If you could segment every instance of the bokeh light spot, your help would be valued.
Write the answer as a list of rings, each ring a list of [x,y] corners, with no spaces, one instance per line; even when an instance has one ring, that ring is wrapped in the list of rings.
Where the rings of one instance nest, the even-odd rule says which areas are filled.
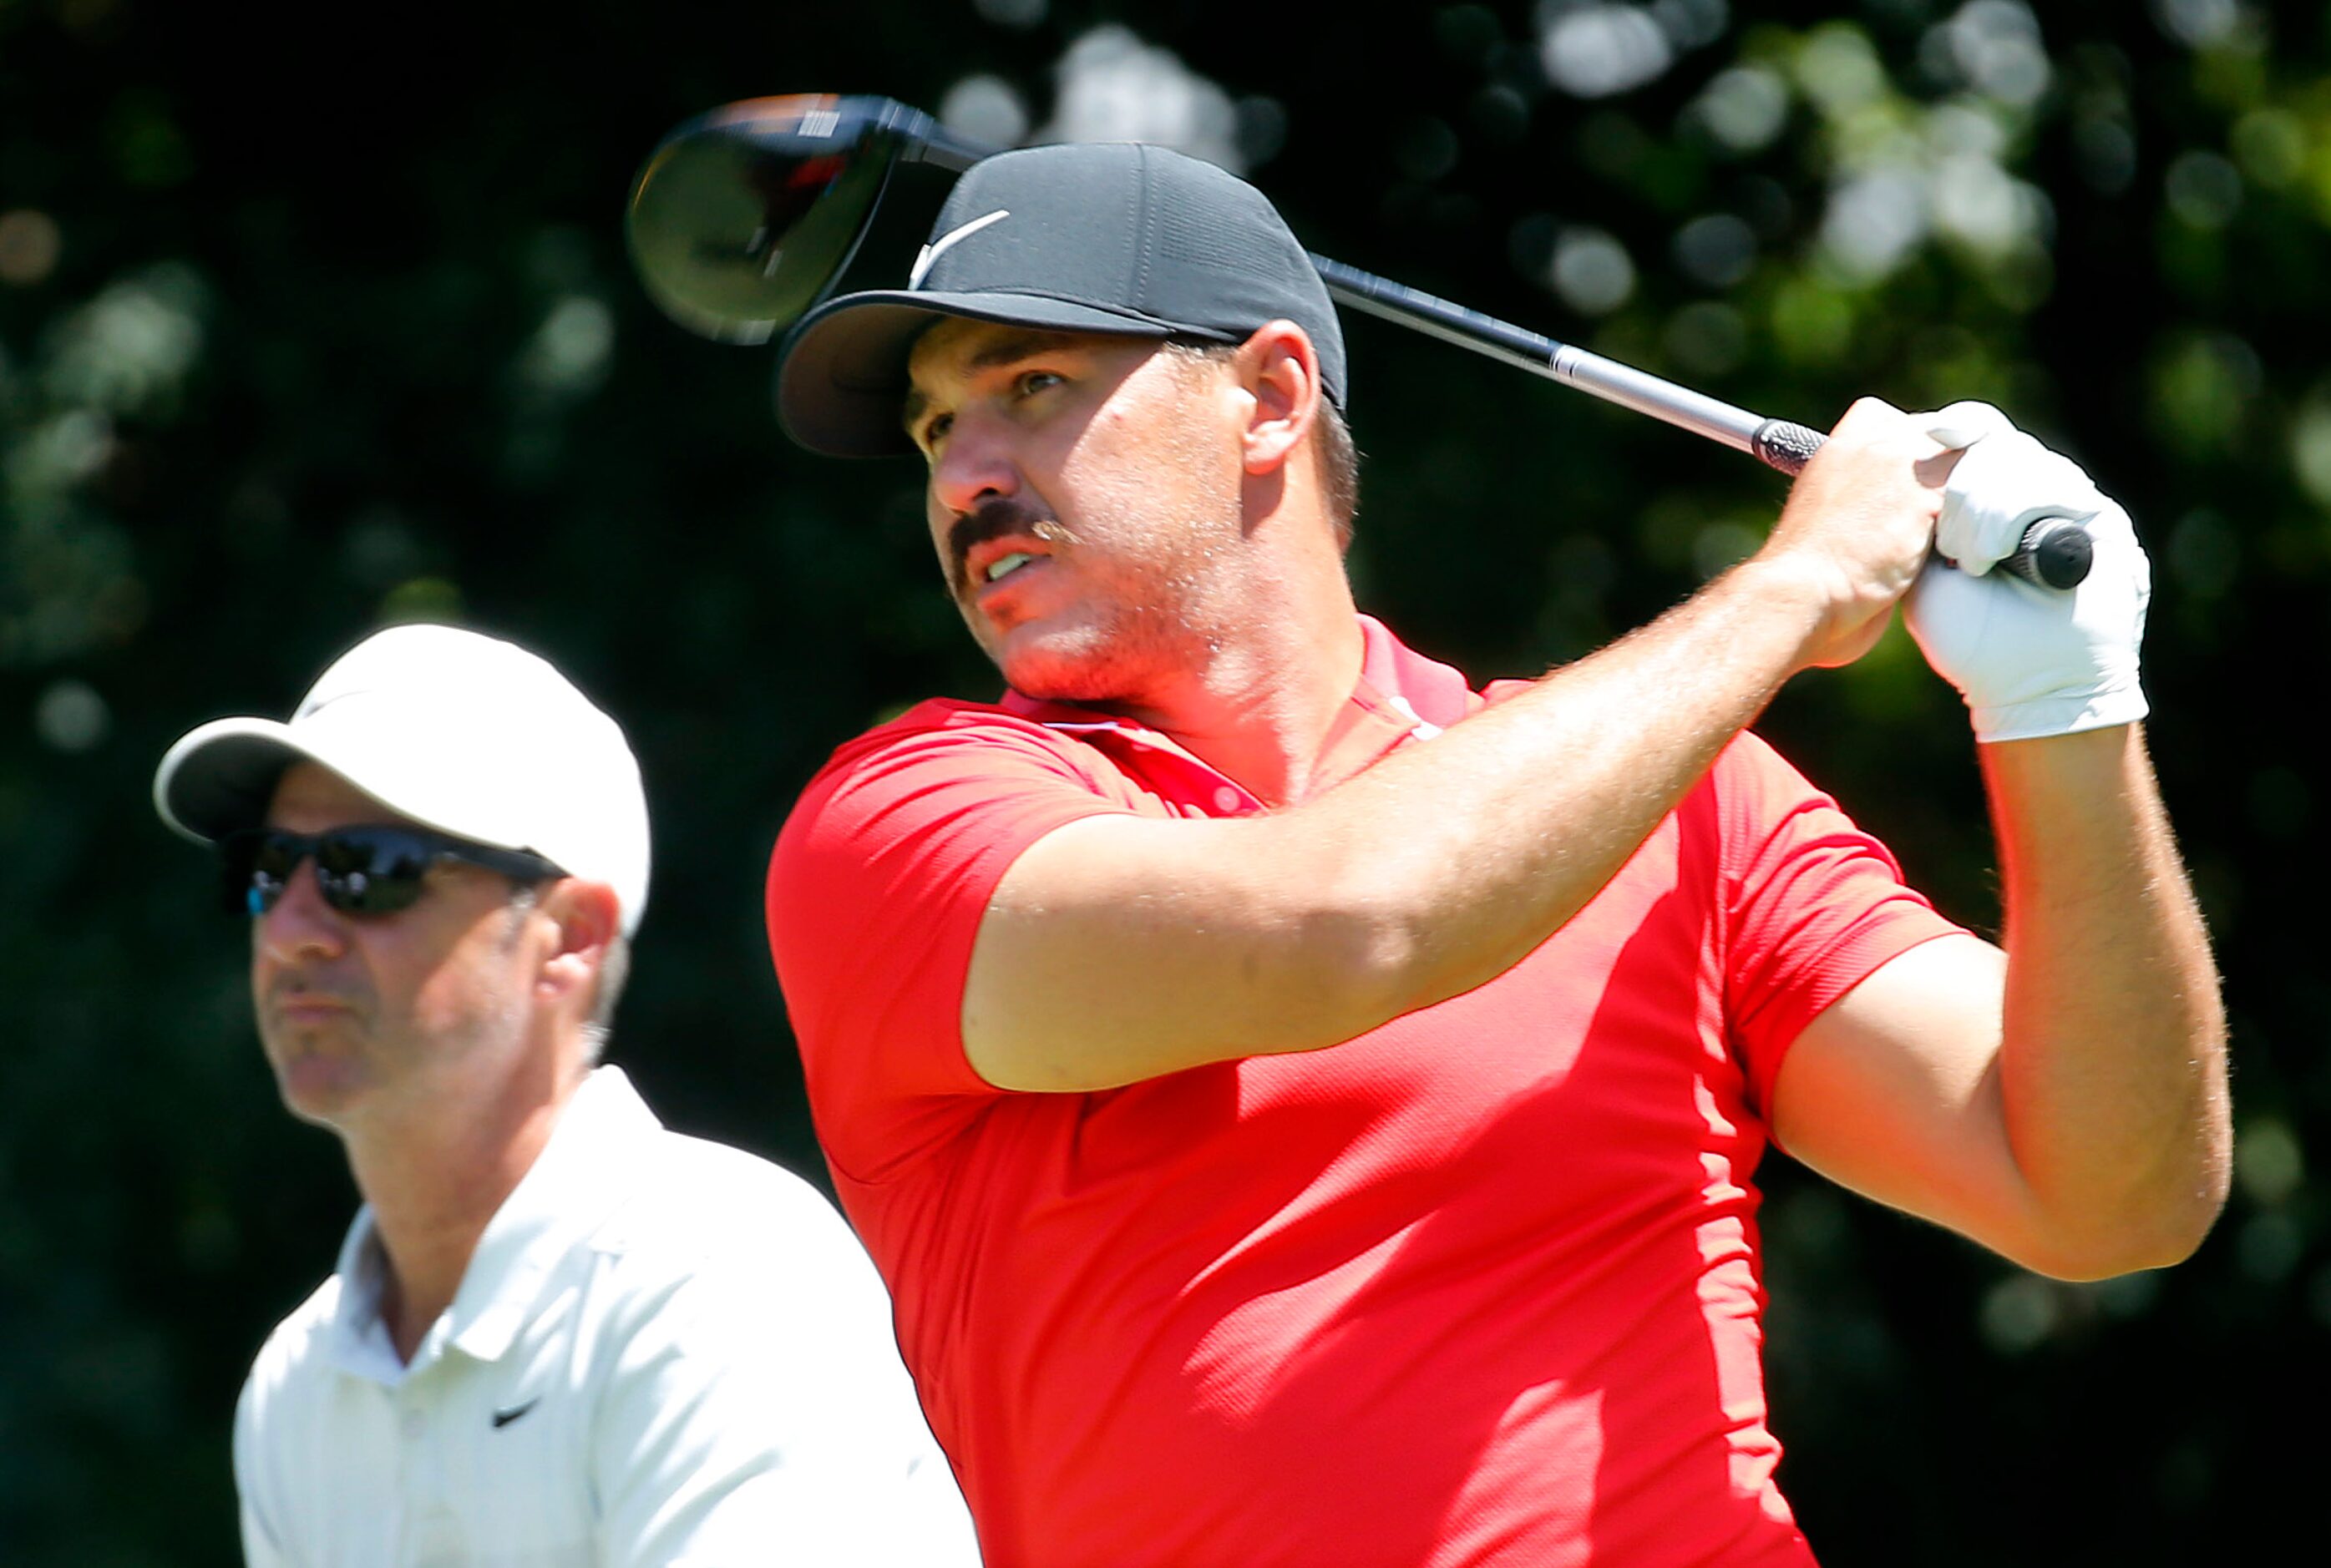
[[[2277,1117],[2260,1116],[2246,1119],[2238,1131],[2235,1146],[2235,1180],[2247,1199],[2264,1208],[2282,1203],[2299,1189],[2306,1176],[2303,1147],[2294,1128]]]
[[[51,683],[36,700],[33,717],[34,730],[45,744],[57,750],[70,754],[87,753],[102,742],[110,728],[110,711],[101,696],[86,682],[71,678]]]
[[[43,281],[52,273],[62,253],[62,234],[58,224],[48,214],[32,209],[19,209],[0,214],[0,281],[16,287],[28,287]]]
[[[1556,292],[1575,311],[1591,316],[1605,315],[1623,305],[1633,293],[1636,280],[1635,268],[1622,243],[1608,232],[1594,228],[1575,227],[1564,230],[1556,238],[1547,277]]]
[[[966,77],[950,88],[940,101],[938,115],[948,129],[967,139],[988,147],[1005,147],[1018,145],[1026,135],[1030,122],[1027,109],[1017,89],[999,77],[983,73]]]

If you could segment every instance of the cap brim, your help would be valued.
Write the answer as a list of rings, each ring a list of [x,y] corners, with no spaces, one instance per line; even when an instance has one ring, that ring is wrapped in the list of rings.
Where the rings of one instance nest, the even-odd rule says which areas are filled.
[[[258,825],[262,821],[277,781],[287,765],[311,755],[293,739],[286,725],[265,718],[238,717],[213,721],[192,730],[170,748],[158,765],[153,788],[155,804],[165,823],[180,834],[201,842],[214,842],[230,833]]]
[[[205,844],[263,824],[284,769],[304,760],[328,770],[399,816],[474,842],[517,850],[535,847],[484,822],[458,823],[399,767],[399,757],[382,749],[382,736],[368,726],[318,724],[312,717],[297,728],[271,719],[245,717],[217,719],[195,728],[170,748],[157,766],[153,791],[156,808],[166,825],[185,836]]]
[[[1061,331],[1162,338],[1189,331],[1118,309],[1043,296],[998,291],[970,293],[866,291],[834,299],[802,318],[785,341],[775,390],[779,423],[794,442],[813,451],[842,458],[903,455],[915,450],[900,422],[909,357],[916,339],[938,318],[954,317]]]

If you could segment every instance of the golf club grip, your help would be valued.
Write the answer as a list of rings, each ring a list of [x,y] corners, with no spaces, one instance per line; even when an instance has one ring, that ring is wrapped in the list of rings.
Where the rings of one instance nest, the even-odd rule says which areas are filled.
[[[1751,435],[1750,453],[1770,467],[1787,475],[1796,476],[1827,440],[1822,432],[1795,423],[1776,418],[1765,421]]]
[[[2079,522],[2064,518],[2041,518],[2029,524],[2016,550],[1998,563],[1999,567],[2037,586],[2067,591],[2078,586],[2087,576],[2093,562],[2093,541]],[[1773,418],[1758,427],[1751,438],[1751,453],[1772,468],[1793,476],[1799,473],[1827,439],[1822,433],[1791,422]]]

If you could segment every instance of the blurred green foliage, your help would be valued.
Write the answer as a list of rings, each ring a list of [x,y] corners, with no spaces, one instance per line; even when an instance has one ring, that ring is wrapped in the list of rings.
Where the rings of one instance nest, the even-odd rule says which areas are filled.
[[[454,616],[537,646],[626,720],[656,805],[656,894],[614,1050],[670,1121],[818,1168],[756,908],[763,861],[790,796],[832,746],[914,696],[994,686],[933,582],[909,468],[815,461],[785,445],[767,413],[768,356],[697,342],[657,317],[627,273],[617,223],[632,171],[668,127],[721,100],[784,90],[883,91],[991,136],[1149,135],[1242,164],[1318,250],[1765,410],[1825,424],[1863,393],[1908,406],[1995,400],[2126,499],[2157,563],[2148,669],[2155,752],[2222,952],[2237,1051],[2238,1193],[2203,1252],[2180,1269],[2087,1288],[2047,1283],[1769,1161],[1770,1368],[1787,1487],[1826,1561],[1901,1564],[2245,1562],[2306,1529],[2310,1464],[2281,1423],[2322,1395],[2331,1259],[2309,1149],[2331,1130],[2321,899],[2298,882],[2323,859],[2322,763],[2307,761],[2331,547],[2331,398],[2320,299],[2331,214],[2331,13],[2232,0],[1769,5],[1736,16],[1723,0],[1419,5],[1374,14],[1261,13],[1205,0],[947,0],[915,8],[522,6],[375,12],[290,28],[149,0],[0,0],[0,1562],[191,1565],[234,1560],[226,1437],[233,1393],[261,1335],[326,1270],[354,1198],[333,1142],[281,1114],[251,1036],[239,931],[211,913],[209,867],[153,818],[150,769],[176,734],[218,713],[284,710],[331,655],[384,620]],[[1784,487],[1740,457],[1376,321],[1351,321],[1355,429],[1368,458],[1355,572],[1367,607],[1478,676],[1534,672],[1641,622],[1755,546]],[[1960,708],[1898,633],[1857,667],[1795,682],[1762,727],[1885,838],[1947,911],[1982,928],[1996,922],[1994,861]],[[878,242],[861,269],[895,278],[904,257]],[[937,192],[908,189],[907,246]]]

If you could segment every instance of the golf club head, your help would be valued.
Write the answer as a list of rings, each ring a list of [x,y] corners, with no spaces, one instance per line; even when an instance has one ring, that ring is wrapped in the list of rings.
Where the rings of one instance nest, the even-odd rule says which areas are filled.
[[[888,99],[871,96],[794,95],[751,100],[723,106],[678,126],[649,156],[633,184],[625,218],[626,244],[648,293],[666,314],[690,330],[722,342],[756,345],[775,336],[822,299],[854,258],[897,163],[909,160],[964,168],[980,154],[949,138],[928,116]]]

